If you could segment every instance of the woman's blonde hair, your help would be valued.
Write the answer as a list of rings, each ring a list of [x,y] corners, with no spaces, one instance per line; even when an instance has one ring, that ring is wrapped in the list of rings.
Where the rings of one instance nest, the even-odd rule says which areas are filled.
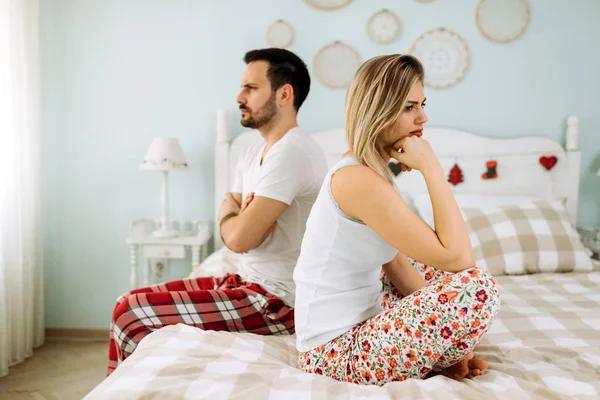
[[[345,123],[346,135],[349,148],[355,158],[361,163],[369,167],[384,177],[393,185],[393,178],[387,163],[389,159],[381,154],[377,147],[377,139],[385,132],[392,127],[405,106],[410,90],[416,81],[424,82],[424,71],[422,65],[415,57],[408,55],[395,54],[374,57],[363,63],[356,73],[350,85],[346,96],[345,113]]]

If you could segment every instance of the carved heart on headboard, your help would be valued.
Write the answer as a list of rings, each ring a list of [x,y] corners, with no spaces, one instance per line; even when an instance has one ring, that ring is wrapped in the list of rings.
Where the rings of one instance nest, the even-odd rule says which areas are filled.
[[[401,166],[399,163],[389,162],[388,166],[394,175],[395,176],[396,176],[401,173]]]
[[[544,156],[540,157],[539,161],[542,166],[543,166],[549,171],[556,165],[558,161],[557,157],[553,155],[553,156],[548,157]]]

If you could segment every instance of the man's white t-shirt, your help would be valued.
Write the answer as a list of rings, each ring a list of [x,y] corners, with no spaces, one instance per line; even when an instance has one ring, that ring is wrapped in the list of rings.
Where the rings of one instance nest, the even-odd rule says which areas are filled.
[[[247,281],[258,283],[271,293],[279,297],[290,307],[294,307],[295,287],[293,280],[293,272],[298,258],[307,220],[328,169],[325,155],[322,149],[307,132],[302,131],[298,126],[288,131],[268,152],[261,165],[261,160],[266,144],[264,142],[251,146],[241,155],[236,167],[236,172],[232,192],[242,194],[242,200],[250,193],[280,201],[289,205],[277,220],[277,226],[264,242],[254,249],[242,254],[239,274]]]

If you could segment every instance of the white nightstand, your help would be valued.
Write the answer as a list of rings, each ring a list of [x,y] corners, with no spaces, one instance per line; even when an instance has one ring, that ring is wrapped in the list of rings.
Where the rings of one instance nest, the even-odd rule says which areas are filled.
[[[144,262],[144,286],[150,286],[150,268],[152,259],[184,259],[188,248],[191,252],[192,258],[192,269],[206,258],[208,241],[210,240],[209,221],[185,220],[171,220],[171,228],[180,232],[179,236],[171,238],[155,238],[151,232],[159,226],[159,219],[140,219],[130,223],[129,235],[126,242],[130,247],[130,284],[132,289],[138,288],[138,254],[141,249]]]

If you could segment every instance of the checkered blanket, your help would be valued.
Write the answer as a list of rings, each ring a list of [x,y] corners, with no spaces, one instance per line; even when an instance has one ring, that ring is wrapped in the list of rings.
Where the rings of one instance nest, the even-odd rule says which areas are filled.
[[[165,327],[147,336],[129,358],[88,395],[85,399],[276,399],[398,399],[402,398],[451,399],[600,399],[600,271],[591,273],[545,274],[498,277],[503,304],[499,316],[475,353],[488,361],[490,368],[483,376],[458,382],[439,376],[425,380],[411,380],[391,383],[383,387],[363,386],[340,382],[318,375],[307,374],[295,368],[296,354],[293,336],[277,336],[263,337],[251,334],[205,331],[182,325]]]

